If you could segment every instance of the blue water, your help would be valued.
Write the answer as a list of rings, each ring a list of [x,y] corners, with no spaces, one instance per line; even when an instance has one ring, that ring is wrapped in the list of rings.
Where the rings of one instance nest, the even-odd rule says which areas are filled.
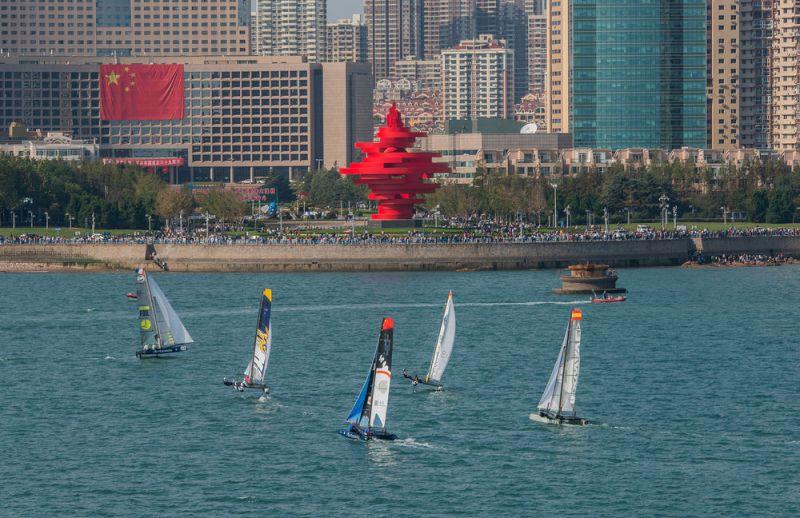
[[[622,269],[620,283],[631,291],[628,303],[602,306],[584,305],[582,372],[577,401],[580,414],[594,423],[585,427],[552,427],[529,420],[550,373],[574,299],[548,293],[557,283],[556,272],[300,274],[155,274],[198,343],[174,359],[137,360],[132,339],[137,307],[124,296],[135,288],[133,273],[73,274],[21,274],[0,276],[0,514],[9,516],[56,515],[362,515],[368,513],[442,515],[532,515],[560,511],[590,515],[787,515],[800,513],[800,359],[797,335],[800,271],[798,266],[725,270]],[[396,318],[393,380],[388,427],[401,438],[394,443],[350,441],[336,434],[366,375],[383,315]],[[221,378],[241,373],[251,348],[260,290],[274,288],[273,349],[268,375],[273,397],[264,403],[222,385]],[[423,373],[431,354],[448,288],[454,290],[458,323],[456,346],[441,393],[414,391],[398,374],[403,367]]]

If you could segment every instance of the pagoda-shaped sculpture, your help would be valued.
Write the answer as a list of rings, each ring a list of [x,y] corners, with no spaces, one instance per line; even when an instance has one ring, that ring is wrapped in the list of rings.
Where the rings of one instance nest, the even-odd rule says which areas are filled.
[[[353,163],[348,167],[340,169],[340,173],[346,175],[356,175],[355,183],[367,185],[370,190],[369,199],[378,201],[378,213],[372,215],[372,219],[382,222],[396,222],[385,226],[412,226],[414,205],[425,201],[420,195],[435,191],[439,185],[435,183],[427,183],[422,180],[431,179],[434,173],[446,173],[451,170],[446,163],[433,163],[432,158],[442,156],[438,153],[414,152],[406,150],[413,146],[416,138],[426,136],[426,133],[412,131],[404,125],[400,113],[393,103],[386,117],[386,124],[377,131],[378,142],[359,142],[355,145],[364,153],[363,161]]]

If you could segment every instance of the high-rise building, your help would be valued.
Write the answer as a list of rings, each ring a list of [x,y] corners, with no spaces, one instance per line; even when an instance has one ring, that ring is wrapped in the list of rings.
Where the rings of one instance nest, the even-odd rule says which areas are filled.
[[[327,32],[327,50],[328,54],[327,61],[332,62],[363,62],[367,61],[367,29],[360,15],[353,15],[352,19],[342,19],[328,25]]]
[[[445,119],[511,118],[513,114],[514,98],[514,54],[502,40],[496,40],[488,35],[482,35],[476,39],[463,41],[456,47],[442,51],[442,83],[443,115]]]
[[[533,94],[540,95],[544,93],[547,63],[547,18],[545,14],[530,14],[527,16],[528,24],[528,91]]]
[[[570,65],[571,37],[569,7],[570,0],[554,0],[547,3],[545,13],[547,30],[546,39],[546,57],[547,63],[545,79],[545,120],[548,131],[559,133],[570,133]]]
[[[440,90],[442,86],[442,65],[441,56],[437,59],[431,60],[422,60],[414,59],[398,60],[394,64],[390,75],[391,79],[405,79],[414,83],[417,89],[424,90]]]
[[[768,115],[770,140],[770,146],[773,150],[780,151],[800,150],[800,4],[795,0],[774,0],[772,6],[772,42],[770,52],[771,102]]]
[[[423,39],[424,55],[426,60],[439,59],[441,51],[456,45],[463,40],[473,39],[477,35],[476,28],[477,17],[476,0],[424,0],[423,5]]]
[[[771,93],[770,82],[770,64],[769,59],[772,40],[772,3],[759,0],[740,0],[740,40],[739,119],[740,147],[765,150],[769,148],[769,130],[768,117]]]
[[[563,33],[563,17],[561,39],[569,38],[569,75],[560,78],[562,82],[570,78],[569,128],[576,147],[586,147],[615,149],[636,147],[673,149],[685,146],[703,148],[706,142],[706,0],[663,0],[644,3],[639,0],[571,0],[569,11],[570,34]],[[550,131],[564,131],[556,126],[549,127]]]
[[[172,0],[0,0],[0,48],[13,55],[96,56],[144,56],[247,55],[250,51],[250,0],[185,0],[180,3]]]
[[[260,21],[260,53],[266,55],[281,55],[285,56],[298,55],[306,57],[309,62],[323,62],[327,57],[326,45],[327,13],[325,0],[258,0],[258,14]]]
[[[523,96],[528,90],[528,23],[526,11],[526,3],[530,3],[530,0],[476,0],[476,30],[478,35],[489,34],[495,38],[504,40],[508,48],[514,52],[515,66],[515,94],[517,99]]]
[[[738,0],[707,0],[707,135],[707,148],[720,150],[735,149],[741,146],[739,135],[739,122],[740,110],[739,105],[740,49]]]
[[[389,77],[392,65],[398,60],[414,57],[422,58],[422,0],[364,0],[364,13],[368,34],[368,57],[373,69],[373,76],[376,81]]]
[[[261,55],[261,22],[260,18],[257,13],[251,17],[250,30],[250,51],[251,55]]]
[[[0,58],[0,78],[7,107],[0,111],[0,127],[8,128],[12,122],[19,122],[29,129],[50,132],[64,131],[76,138],[97,141],[103,160],[136,163],[145,166],[170,167],[172,179],[179,182],[194,180],[230,181],[241,180],[270,172],[301,172],[326,164],[346,165],[356,141],[368,140],[372,134],[372,99],[370,69],[367,63],[319,64],[305,62],[301,57],[193,58],[153,58],[153,63],[184,64],[184,118],[172,120],[102,120],[100,113],[100,64],[117,62],[121,64],[140,62],[140,58],[59,58],[26,56],[19,58]]]

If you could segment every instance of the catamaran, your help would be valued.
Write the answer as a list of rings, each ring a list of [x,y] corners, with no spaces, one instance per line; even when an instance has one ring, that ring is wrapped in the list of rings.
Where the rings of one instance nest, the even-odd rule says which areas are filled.
[[[386,423],[391,377],[391,366],[394,322],[392,318],[387,317],[383,319],[378,343],[370,370],[357,399],[350,412],[345,422],[345,428],[340,430],[340,434],[348,438],[368,440],[373,439],[394,440],[396,436],[387,432]]]
[[[402,373],[404,377],[411,380],[414,387],[419,383],[434,386],[440,391],[443,387],[441,381],[450,358],[454,343],[456,327],[456,319],[454,310],[452,290],[450,291],[447,300],[436,345],[433,353],[428,371],[425,377],[421,379],[416,375],[409,375],[404,368]]]
[[[271,316],[272,294],[271,289],[264,289],[262,294],[258,320],[254,342],[252,358],[244,372],[244,378],[240,380],[224,378],[223,384],[234,387],[242,393],[246,389],[262,390],[266,396],[270,390],[264,383],[265,374],[271,350]]]
[[[162,355],[187,351],[187,345],[194,342],[181,320],[154,279],[142,268],[138,268],[136,277],[140,335],[140,349],[135,353],[138,358],[157,357]]]
[[[544,392],[538,404],[538,414],[530,414],[530,418],[536,421],[559,424],[585,425],[589,421],[577,416],[574,411],[576,391],[580,368],[580,351],[582,311],[578,308],[573,308],[559,354]]]

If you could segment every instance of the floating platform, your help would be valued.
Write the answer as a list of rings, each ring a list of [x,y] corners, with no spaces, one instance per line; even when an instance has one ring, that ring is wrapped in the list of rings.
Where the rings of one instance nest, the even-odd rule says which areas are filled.
[[[559,294],[579,294],[606,293],[610,294],[623,293],[627,293],[626,289],[616,287],[618,276],[615,270],[611,269],[609,265],[601,264],[584,263],[570,266],[568,268],[569,273],[559,276],[562,283],[561,288],[554,289],[553,292]]]

